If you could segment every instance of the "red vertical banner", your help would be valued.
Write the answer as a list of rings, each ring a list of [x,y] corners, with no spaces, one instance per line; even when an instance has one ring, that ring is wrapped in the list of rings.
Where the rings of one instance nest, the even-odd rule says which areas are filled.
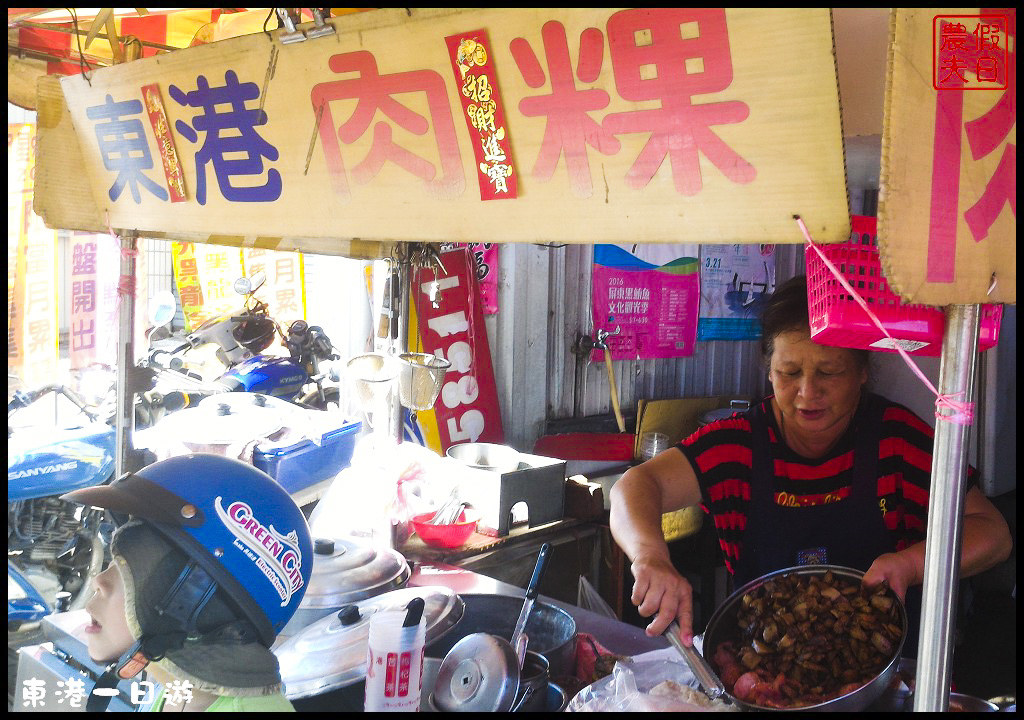
[[[69,312],[69,332],[71,369],[83,368],[97,361],[98,336],[101,325],[99,317],[102,295],[97,273],[98,251],[96,236],[90,234],[74,233],[71,242],[71,292]]]
[[[511,142],[505,121],[505,115],[498,87],[496,74],[491,58],[492,47],[484,29],[446,37],[446,41],[475,155],[481,200],[512,199],[517,198],[517,183],[512,161]]]
[[[499,246],[495,243],[470,243],[466,244],[442,243],[442,251],[463,247],[469,250],[474,260],[476,275],[484,308],[483,311],[485,315],[498,313],[498,307]]]
[[[466,249],[457,249],[442,254],[445,271],[435,278],[433,270],[422,269],[415,273],[411,294],[417,318],[419,348],[424,352],[449,360],[451,365],[444,378],[440,394],[433,410],[440,452],[445,452],[449,446],[465,442],[503,442],[504,438],[500,409],[481,302],[472,257]]]
[[[170,202],[182,202],[187,201],[183,172],[172,136],[158,85],[150,84],[141,88],[145,102],[145,106],[156,140],[169,192]]]
[[[74,233],[71,239],[71,261],[68,269],[70,292],[68,307],[69,315],[69,356],[71,369],[81,369],[95,363],[111,366],[116,365],[119,312],[120,249],[116,238],[108,234]],[[145,281],[144,263],[141,257],[137,258],[136,309],[146,307]],[[137,347],[145,347],[145,335],[136,337]]]

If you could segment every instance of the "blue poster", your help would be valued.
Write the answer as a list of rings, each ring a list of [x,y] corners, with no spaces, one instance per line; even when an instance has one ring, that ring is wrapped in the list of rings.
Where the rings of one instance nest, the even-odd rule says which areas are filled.
[[[766,296],[775,290],[775,246],[766,244],[734,244],[730,245],[702,245],[700,253],[700,288],[701,296],[697,332],[697,340],[737,340],[758,339],[761,334],[759,316]]]

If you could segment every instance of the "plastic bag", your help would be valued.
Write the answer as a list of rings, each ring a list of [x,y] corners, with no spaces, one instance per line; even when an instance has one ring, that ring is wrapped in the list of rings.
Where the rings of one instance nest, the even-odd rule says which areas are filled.
[[[340,472],[310,515],[309,525],[315,537],[353,537],[372,547],[395,549],[408,539],[411,533],[410,517],[429,510],[451,493],[452,484],[439,457],[433,451],[411,443],[383,443],[371,434],[358,439],[350,467]]]
[[[578,584],[578,589],[577,606],[591,611],[608,618],[618,620],[617,616],[610,606],[588,580],[581,574]]]
[[[738,707],[720,700],[712,701],[703,694],[691,669],[679,657],[673,648],[642,655],[630,661],[616,663],[612,674],[581,690],[568,704],[566,712],[685,712],[738,711]]]

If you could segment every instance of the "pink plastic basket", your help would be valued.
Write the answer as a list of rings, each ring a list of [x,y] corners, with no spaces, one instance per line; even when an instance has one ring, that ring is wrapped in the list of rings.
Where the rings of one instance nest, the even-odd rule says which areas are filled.
[[[823,253],[839,270],[847,281],[863,298],[896,342],[911,355],[936,356],[940,354],[946,316],[942,309],[924,305],[906,304],[891,290],[882,274],[878,250],[876,244],[876,217],[852,216],[852,240],[847,243],[819,245]],[[811,336],[819,344],[886,352],[896,352],[894,345],[871,320],[867,314],[832,274],[814,249],[809,246],[805,249]],[[997,344],[1002,315],[1002,305],[982,305],[979,344],[979,350],[983,351]]]

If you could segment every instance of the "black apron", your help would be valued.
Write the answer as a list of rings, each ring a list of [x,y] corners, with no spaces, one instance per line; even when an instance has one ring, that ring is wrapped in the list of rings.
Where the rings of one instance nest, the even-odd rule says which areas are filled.
[[[850,496],[838,502],[808,507],[783,507],[774,501],[777,486],[771,444],[768,432],[769,422],[759,405],[747,413],[752,429],[752,465],[749,506],[740,559],[734,565],[734,589],[766,574],[789,567],[812,564],[832,564],[866,571],[877,557],[894,549],[878,503],[878,456],[885,403],[876,395],[864,392],[852,422],[854,435],[854,458]],[[915,587],[908,590],[906,603],[911,626],[902,656],[916,657],[921,590]]]
[[[734,584],[738,587],[765,574],[788,567],[810,564],[831,564],[866,570],[878,556],[893,549],[878,503],[877,491],[878,477],[877,469],[881,422],[885,406],[877,396],[865,392],[853,419],[854,458],[850,496],[838,502],[806,507],[783,507],[774,501],[777,486],[772,450],[768,432],[769,422],[759,406],[748,413],[752,429],[752,466],[749,505],[741,555],[735,566]]]

